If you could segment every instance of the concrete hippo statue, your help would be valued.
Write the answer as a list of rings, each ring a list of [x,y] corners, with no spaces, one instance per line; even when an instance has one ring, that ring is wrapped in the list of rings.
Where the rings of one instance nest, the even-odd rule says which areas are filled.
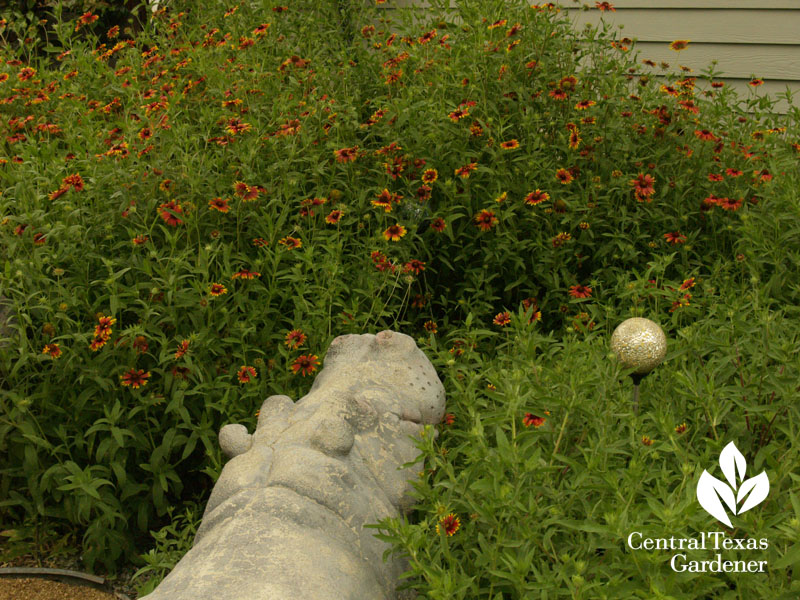
[[[409,436],[419,437],[424,425],[440,423],[445,409],[445,392],[433,366],[410,336],[385,330],[377,334],[347,335],[334,339],[309,393],[296,402],[283,395],[267,397],[261,408],[255,432],[251,436],[243,425],[226,425],[220,432],[220,448],[232,459],[225,465],[210,497],[192,548],[153,592],[141,600],[392,600],[414,597],[413,592],[397,596],[397,577],[408,568],[406,559],[382,556],[391,545],[374,537],[375,529],[363,529],[363,525],[410,512],[414,500],[407,495],[421,465],[399,469],[402,464],[414,461],[420,455]]]

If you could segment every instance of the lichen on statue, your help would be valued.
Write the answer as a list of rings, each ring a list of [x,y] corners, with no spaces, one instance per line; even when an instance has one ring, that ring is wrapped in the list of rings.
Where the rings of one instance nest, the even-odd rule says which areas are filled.
[[[208,502],[192,548],[153,592],[141,600],[192,600],[219,598],[230,600],[396,600],[397,577],[408,568],[405,560],[382,556],[390,546],[375,537],[375,531],[362,526],[410,512],[414,501],[409,492],[421,464],[399,468],[418,459],[419,452],[410,436],[418,438],[424,425],[440,423],[445,409],[444,389],[430,361],[409,336],[385,330],[379,334],[347,335],[334,339],[309,393],[296,402],[283,395],[267,397],[261,408],[256,429],[251,436],[243,425],[226,425],[220,432],[221,449],[231,460],[225,465]]]

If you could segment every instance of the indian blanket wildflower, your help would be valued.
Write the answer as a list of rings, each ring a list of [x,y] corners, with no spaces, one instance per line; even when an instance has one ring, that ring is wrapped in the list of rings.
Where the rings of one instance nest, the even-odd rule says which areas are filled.
[[[424,171],[421,178],[423,182],[427,184],[431,184],[438,180],[438,173],[436,169],[431,168]]]
[[[460,527],[460,521],[458,517],[452,513],[442,518],[436,526],[436,531],[438,535],[440,531],[440,524],[443,528],[447,536],[451,536],[455,534]]]
[[[431,186],[425,185],[421,185],[417,190],[416,195],[419,201],[420,202],[424,202],[430,199],[432,190]]]
[[[45,345],[42,351],[43,354],[48,354],[51,358],[56,359],[62,355],[62,351],[59,347],[59,343],[53,343]]]
[[[335,150],[334,152],[337,162],[343,163],[352,162],[356,160],[358,156],[358,146],[355,146],[351,148],[343,148],[339,150]]]
[[[545,417],[540,417],[528,412],[523,418],[523,424],[527,427],[533,426],[537,428],[541,427],[546,421]]]
[[[293,329],[287,333],[284,339],[284,344],[289,348],[294,350],[299,348],[306,342],[307,338],[306,334],[302,332],[302,330],[297,329]]]
[[[281,239],[280,239],[278,243],[285,246],[290,250],[296,249],[302,247],[302,241],[296,238],[289,236],[287,236]]]
[[[501,327],[509,325],[511,323],[510,312],[502,312],[494,316],[493,323]]]
[[[443,232],[446,227],[446,223],[444,219],[440,217],[436,217],[431,223],[430,228],[439,233]]]
[[[389,227],[383,232],[383,236],[387,241],[398,242],[402,237],[406,235],[407,231],[405,227],[399,224],[396,224]]]
[[[108,317],[101,314],[98,317],[98,325],[95,326],[95,331],[94,336],[104,341],[108,341],[112,332],[111,325],[116,324],[116,319],[112,317]]]
[[[550,197],[549,194],[538,189],[534,190],[536,191],[531,192],[525,197],[524,202],[529,205],[534,206],[539,204],[551,198]]]
[[[650,174],[639,174],[636,179],[630,180],[630,185],[634,187],[637,200],[643,201],[647,199],[655,193],[654,184],[655,180]]]
[[[62,181],[62,185],[67,186],[71,186],[77,192],[81,192],[84,188],[84,181],[81,176],[81,175],[76,173],[65,177]]]
[[[575,298],[586,298],[591,297],[592,292],[592,288],[581,285],[574,285],[570,287],[569,292],[570,295]]]
[[[177,213],[180,214],[184,212],[180,204],[174,201],[170,201],[159,206],[160,213],[160,217],[169,225],[174,227],[184,222],[181,219],[173,213]]]
[[[564,242],[571,240],[572,238],[571,234],[567,232],[562,232],[555,236],[552,240],[552,244],[554,248],[559,247],[564,244]]]
[[[262,275],[258,272],[250,271],[246,269],[242,269],[232,275],[231,279],[244,279],[251,280],[257,277],[259,277]]]
[[[240,383],[249,383],[257,377],[257,371],[253,366],[241,366],[237,373],[237,378]]]
[[[340,210],[332,210],[325,218],[326,223],[334,225],[339,223],[344,213]]]
[[[571,173],[567,169],[561,168],[557,170],[555,177],[563,184],[569,184],[574,179]]]
[[[36,70],[30,67],[24,67],[18,72],[17,76],[20,81],[25,81],[30,79],[36,74]]]
[[[217,283],[212,283],[209,291],[210,295],[215,297],[220,296],[227,293],[227,289],[221,284]]]
[[[176,360],[184,356],[187,352],[190,341],[188,340],[183,340],[178,344],[178,349],[174,355],[174,357]]]
[[[497,224],[498,220],[493,211],[488,210],[484,209],[475,217],[475,222],[478,227],[483,231],[487,231]]]
[[[669,46],[671,50],[677,51],[681,51],[687,48],[690,40],[676,40],[671,42]]]
[[[418,274],[425,270],[425,265],[426,263],[417,259],[413,259],[404,265],[404,272],[413,272],[414,274]]]
[[[303,377],[316,371],[319,364],[318,355],[301,355],[292,363],[291,368],[294,372],[295,376],[299,372]]]
[[[670,310],[671,313],[678,309],[690,305],[691,293],[686,293],[681,297],[677,300],[672,303]]]
[[[134,389],[137,389],[145,385],[150,376],[150,372],[149,371],[130,369],[129,371],[120,377],[122,386],[128,386]]]
[[[677,231],[675,232],[664,233],[664,237],[668,243],[675,245],[685,243],[686,239],[686,236]]]
[[[132,346],[138,353],[142,354],[146,353],[149,346],[145,337],[140,335],[135,337]]]
[[[455,169],[455,174],[463,178],[468,178],[472,172],[477,168],[477,162],[473,162],[463,166]]]
[[[220,212],[225,213],[229,212],[230,208],[228,204],[229,199],[224,199],[217,197],[209,201],[209,208]]]

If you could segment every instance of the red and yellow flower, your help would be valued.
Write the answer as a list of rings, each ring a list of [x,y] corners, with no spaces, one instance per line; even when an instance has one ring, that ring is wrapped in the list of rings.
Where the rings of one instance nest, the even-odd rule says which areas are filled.
[[[257,372],[255,368],[251,366],[244,365],[240,367],[237,373],[237,378],[240,383],[248,383],[254,380],[257,376]]]
[[[436,533],[439,534],[440,530],[440,525],[442,526],[447,536],[451,536],[455,534],[460,527],[460,521],[458,517],[452,513],[451,513],[446,516],[442,518],[436,526]]]
[[[438,180],[438,170],[431,168],[425,170],[421,178],[423,182],[427,184],[431,184]]]
[[[575,298],[586,298],[591,297],[592,293],[592,288],[586,286],[580,285],[574,285],[570,287],[569,292],[570,295]]]
[[[225,213],[229,212],[230,206],[228,205],[229,199],[224,199],[217,197],[209,201],[209,208],[220,212]]]
[[[531,192],[526,196],[524,200],[526,204],[533,206],[550,199],[549,194],[538,189],[534,190],[536,191]]]
[[[209,290],[210,295],[216,297],[220,296],[227,293],[227,289],[221,284],[217,283],[212,283]]]
[[[320,363],[317,355],[301,355],[292,363],[291,368],[295,375],[299,372],[303,377],[316,371]]]
[[[537,428],[541,427],[546,421],[545,417],[540,417],[528,412],[523,418],[523,424],[527,427],[533,426]]]
[[[446,227],[446,223],[444,219],[440,217],[436,217],[431,223],[430,228],[439,233],[443,232]]]
[[[569,184],[574,179],[571,173],[567,169],[561,168],[557,170],[555,177],[563,184]]]
[[[188,340],[183,340],[178,344],[178,349],[173,357],[177,360],[184,356],[187,352],[190,341]]]
[[[120,377],[121,381],[121,385],[137,389],[145,385],[150,376],[150,372],[148,371],[131,369]]]
[[[284,339],[284,344],[289,348],[295,350],[302,346],[306,342],[307,338],[305,333],[298,329],[293,329],[287,333]]]
[[[487,231],[497,224],[498,220],[493,211],[487,210],[482,210],[476,215],[475,220],[476,225],[483,231]]]
[[[468,178],[473,171],[477,168],[477,162],[472,162],[464,166],[455,169],[455,174],[463,178]]]
[[[232,275],[231,279],[244,279],[251,280],[257,277],[259,277],[262,275],[258,272],[250,271],[246,269],[242,269]]]
[[[59,358],[62,354],[62,350],[60,348],[58,343],[52,343],[45,345],[42,351],[43,354],[48,354],[51,358],[55,359]]]
[[[510,313],[508,311],[499,313],[494,317],[493,322],[495,324],[502,327],[509,325],[511,321]]]
[[[289,236],[287,236],[281,239],[280,239],[278,243],[285,246],[290,250],[296,249],[302,247],[302,240]]]
[[[398,242],[402,237],[406,235],[407,231],[405,227],[399,224],[395,224],[387,228],[383,233],[383,237],[388,241]]]

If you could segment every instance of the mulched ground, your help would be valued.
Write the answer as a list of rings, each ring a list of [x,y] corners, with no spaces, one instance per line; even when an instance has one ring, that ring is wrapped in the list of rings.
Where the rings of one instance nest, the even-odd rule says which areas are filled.
[[[92,587],[80,586],[39,578],[0,577],[0,600],[118,600],[119,596],[109,594]]]
[[[99,572],[93,574],[107,579],[107,585],[113,591],[109,594],[90,586],[75,585],[38,577],[32,578],[11,577],[7,576],[0,577],[0,600],[121,600],[126,597],[130,600],[137,599],[136,586],[131,583],[131,577],[138,568],[132,566],[121,569],[115,581],[110,581],[106,573]],[[65,569],[81,572],[85,572],[80,562],[78,552],[67,555],[62,554],[54,557],[43,557],[39,564],[33,554],[23,555],[4,562],[0,562],[0,567],[37,567]]]

